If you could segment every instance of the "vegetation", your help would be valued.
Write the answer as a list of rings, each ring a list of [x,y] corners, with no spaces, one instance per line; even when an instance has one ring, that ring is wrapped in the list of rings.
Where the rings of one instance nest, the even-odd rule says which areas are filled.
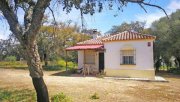
[[[34,91],[27,89],[15,90],[1,89],[0,87],[0,102],[36,102],[36,95]],[[72,102],[72,99],[63,93],[62,92],[58,94],[51,97],[51,102]]]
[[[1,61],[0,64],[0,68],[16,69],[28,69],[27,62],[25,61],[9,61],[11,62],[7,61]],[[66,70],[66,64],[65,60],[61,59],[59,60],[49,61],[49,65],[47,66],[43,66],[43,69],[47,71],[52,71],[59,70],[63,71],[61,70]],[[76,70],[77,66],[77,63],[71,62],[67,62],[67,66],[68,70],[72,70],[70,71]]]
[[[72,102],[72,99],[64,94],[64,92],[63,94],[62,92],[52,97],[51,100],[53,102]]]
[[[38,47],[41,60],[45,62],[45,65],[48,65],[47,61],[57,60],[60,58],[65,60],[66,58],[68,61],[72,61],[76,62],[77,60],[77,52],[72,52],[72,51],[67,53],[67,57],[66,55],[65,48],[71,46],[75,45],[78,42],[89,39],[90,37],[90,36],[83,34],[78,31],[80,31],[79,27],[75,24],[73,24],[70,22],[61,23],[63,22],[59,23],[58,22],[56,27],[52,26],[54,25],[47,26],[43,26],[40,30],[38,40],[37,38],[38,43]]]
[[[89,98],[92,99],[99,99],[100,98],[97,93],[95,93]]]
[[[175,11],[177,12],[171,14],[169,19],[168,19],[164,17],[159,20],[154,22],[149,30],[149,32],[157,37],[156,41],[155,42],[155,52],[154,50],[155,58],[155,64],[157,71],[159,70],[161,66],[165,66],[169,71],[172,68],[176,68],[178,73],[178,68],[180,68],[180,46],[179,48],[180,42],[180,38],[179,34],[180,30],[179,25],[180,27],[180,19],[179,21],[180,10]]]
[[[10,61],[12,62],[6,61],[1,61],[0,64],[0,68],[5,68],[18,69],[27,69],[27,63],[24,61],[12,61],[14,62]]]
[[[0,87],[0,101],[3,102],[36,102],[35,92],[31,90],[27,89],[21,90],[11,90],[1,89]]]
[[[50,61],[49,64],[50,65],[44,66],[44,69],[48,71],[57,70],[66,70],[66,64],[65,60],[61,59],[58,60]],[[77,63],[71,62],[67,62],[67,66],[68,70],[71,69],[69,70],[73,69],[76,69],[77,67]]]
[[[114,33],[126,31],[131,30],[138,32],[142,32],[144,30],[145,22],[141,22],[137,21],[135,22],[127,23],[125,22],[118,26],[114,26],[106,33],[114,34]]]

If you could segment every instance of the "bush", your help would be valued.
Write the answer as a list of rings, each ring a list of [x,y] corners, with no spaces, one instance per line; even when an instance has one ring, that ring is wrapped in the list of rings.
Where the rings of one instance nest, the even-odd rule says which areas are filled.
[[[51,98],[51,101],[54,102],[72,102],[71,98],[67,96],[63,93],[60,93],[56,95]]]
[[[58,60],[57,63],[58,66],[65,67],[66,66],[66,62],[63,60]]]
[[[14,56],[7,56],[5,59],[5,61],[16,61],[16,57]]]
[[[28,65],[27,67],[27,62],[23,61],[9,61],[11,62],[7,61],[3,61],[1,62],[0,63],[0,68],[4,68],[17,69],[27,69]]]
[[[168,71],[169,73],[180,74],[180,68],[170,68]]]
[[[99,99],[100,98],[97,93],[95,93],[89,98],[92,99]]]

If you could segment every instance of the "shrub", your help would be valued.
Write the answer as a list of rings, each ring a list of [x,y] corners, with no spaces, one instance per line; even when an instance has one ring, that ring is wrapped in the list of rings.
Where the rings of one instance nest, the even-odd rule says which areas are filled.
[[[66,66],[66,62],[63,60],[58,60],[57,62],[57,66],[58,65],[62,67],[65,67]]]
[[[180,68],[170,68],[168,71],[169,73],[180,74]]]
[[[51,101],[54,102],[72,102],[71,98],[67,96],[63,93],[60,93],[56,95],[51,98]]]
[[[95,93],[89,98],[92,99],[99,99],[100,98],[97,93]]]
[[[14,56],[7,56],[5,59],[5,61],[16,61],[16,57]]]

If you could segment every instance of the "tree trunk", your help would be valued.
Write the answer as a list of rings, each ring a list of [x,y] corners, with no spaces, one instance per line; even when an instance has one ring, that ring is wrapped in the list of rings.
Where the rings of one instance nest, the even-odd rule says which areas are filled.
[[[26,51],[26,56],[29,56],[27,57],[26,57],[30,73],[30,75],[32,78],[33,84],[37,94],[37,101],[40,102],[49,102],[49,99],[47,87],[45,83],[44,84],[43,75],[42,67],[39,54],[38,51],[38,49],[36,41],[34,41],[32,42],[29,44],[28,44],[24,47],[26,47],[25,53]]]
[[[37,101],[40,102],[49,102],[49,100],[48,91],[43,79],[43,77],[39,77],[41,78],[32,78],[33,84],[37,94]]]
[[[44,53],[44,58],[45,66],[48,66],[48,60],[47,55],[48,54]]]
[[[178,68],[180,68],[180,57],[176,57],[176,59],[178,62]]]

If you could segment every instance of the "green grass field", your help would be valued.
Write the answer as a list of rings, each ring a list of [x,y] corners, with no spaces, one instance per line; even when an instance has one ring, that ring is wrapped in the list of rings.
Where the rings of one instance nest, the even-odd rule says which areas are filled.
[[[11,69],[27,69],[28,67],[26,61],[1,61],[0,64],[0,68]],[[48,66],[44,66],[44,62],[42,62],[43,68],[45,70],[49,71],[64,70],[66,69],[66,62],[63,60],[60,60],[56,61],[50,61],[48,62]],[[73,69],[77,67],[77,64],[72,62],[67,62],[67,68],[69,69]]]
[[[36,93],[34,91],[27,89],[15,90],[5,89],[1,89],[0,87],[0,102],[34,102],[38,101],[36,99]],[[66,95],[65,94],[61,92],[61,93],[58,94],[53,96],[50,98],[51,102],[72,102],[71,98]]]
[[[36,95],[34,91],[27,89],[15,90],[1,89],[0,87],[0,102],[36,102]]]

